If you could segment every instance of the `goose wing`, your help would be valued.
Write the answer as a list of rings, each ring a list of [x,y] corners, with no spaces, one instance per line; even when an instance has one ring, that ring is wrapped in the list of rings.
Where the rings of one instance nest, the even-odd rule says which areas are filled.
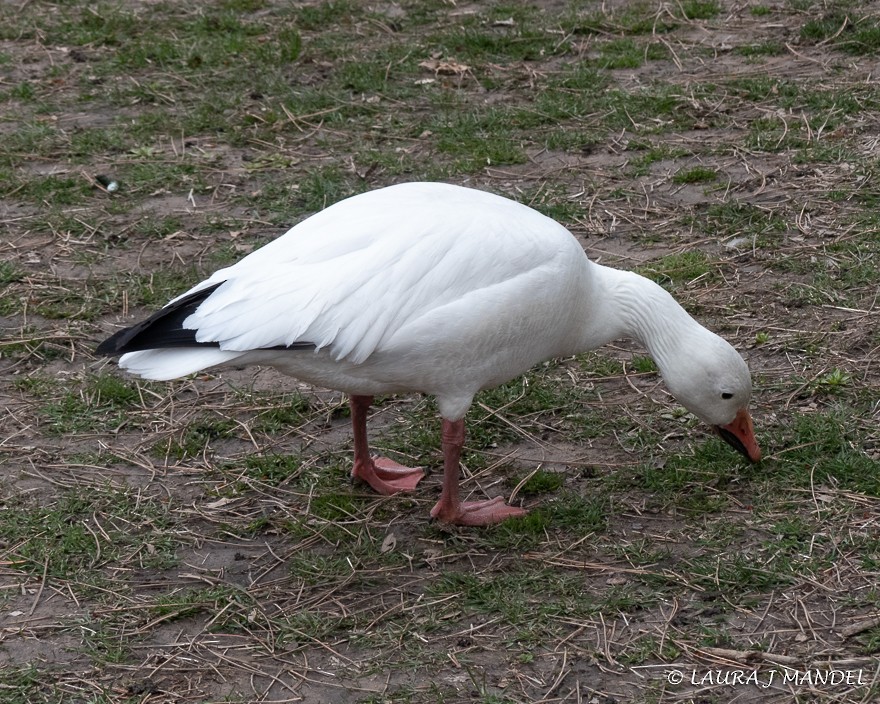
[[[182,299],[204,289],[216,287],[182,323],[200,343],[215,343],[225,352],[307,345],[328,349],[335,359],[360,363],[385,342],[421,316],[466,295],[515,296],[516,287],[508,283],[546,265],[559,254],[560,236],[570,241],[572,236],[557,223],[518,203],[491,194],[440,184],[403,184],[349,198],[300,223],[284,235],[183,294]]]

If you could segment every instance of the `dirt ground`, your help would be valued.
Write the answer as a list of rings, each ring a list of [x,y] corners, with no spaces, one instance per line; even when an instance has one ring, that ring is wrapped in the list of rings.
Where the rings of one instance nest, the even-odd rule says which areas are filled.
[[[370,3],[370,10],[314,17],[301,10],[341,3],[292,3],[302,46],[290,84],[303,91],[333,80],[334,61],[356,64],[390,42],[412,42],[424,88],[454,93],[464,115],[515,104],[544,111],[542,85],[610,55],[609,42],[631,38],[659,58],[601,69],[607,88],[630,99],[569,116],[568,128],[583,140],[553,143],[545,123],[516,137],[524,158],[464,167],[432,122],[430,101],[350,88],[350,102],[376,112],[335,122],[320,108],[285,122],[281,96],[261,95],[226,116],[231,125],[269,125],[273,110],[285,126],[247,140],[232,129],[157,133],[138,150],[85,141],[93,131],[138,130],[184,80],[153,64],[116,76],[97,72],[118,46],[53,42],[64,3],[5,3],[7,28],[17,15],[33,18],[1,34],[3,187],[0,208],[3,295],[0,464],[0,684],[14,702],[487,702],[880,702],[880,383],[877,284],[878,55],[840,42],[877,23],[879,5],[724,1],[691,18],[681,3]],[[413,497],[378,498],[347,482],[351,440],[345,398],[263,369],[230,370],[165,384],[134,382],[93,353],[98,341],[326,203],[358,190],[433,177],[523,199],[566,223],[594,259],[661,278],[691,312],[742,350],[755,377],[754,417],[766,459],[748,468],[678,409],[634,344],[620,341],[600,354],[548,364],[504,393],[475,404],[467,488],[479,494],[508,494],[537,467],[560,483],[519,497],[540,518],[514,528],[449,529],[426,520],[439,492],[438,420],[429,399],[388,399],[376,407],[370,429],[377,448],[434,470]],[[427,39],[466,25],[488,33],[523,32],[521,6],[558,40],[556,53],[475,62]],[[260,22],[284,3],[224,4]],[[118,7],[146,17],[166,12],[161,2],[122,2]],[[837,17],[841,29],[814,40],[803,27]],[[332,46],[328,35],[345,30],[363,38],[363,45]],[[125,174],[116,193],[95,186],[96,174]],[[572,17],[606,17],[597,29],[566,30]],[[132,181],[140,161],[158,169],[160,181]],[[628,11],[654,18],[654,30],[635,32]],[[67,191],[37,191],[48,180],[71,180]],[[639,97],[651,94],[674,102],[646,107]],[[295,462],[258,465],[253,459],[291,456]],[[109,4],[79,10],[107,16]]]

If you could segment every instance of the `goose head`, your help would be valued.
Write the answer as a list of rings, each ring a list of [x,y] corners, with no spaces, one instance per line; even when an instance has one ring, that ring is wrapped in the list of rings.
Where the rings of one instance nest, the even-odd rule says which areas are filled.
[[[661,372],[670,390],[679,402],[700,419],[713,427],[723,440],[751,461],[756,462],[761,458],[761,452],[754,435],[753,425],[748,409],[751,392],[751,377],[745,361],[729,343],[704,328],[700,328],[695,339],[689,335],[682,339],[677,354],[669,356],[661,367]]]

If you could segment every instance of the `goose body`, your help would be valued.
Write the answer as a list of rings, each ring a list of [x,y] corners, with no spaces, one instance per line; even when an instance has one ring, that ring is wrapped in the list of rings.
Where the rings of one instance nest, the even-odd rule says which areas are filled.
[[[167,380],[218,365],[266,365],[314,385],[344,391],[352,397],[356,475],[384,494],[413,489],[422,472],[369,456],[366,442],[365,413],[373,395],[415,391],[435,395],[443,421],[444,491],[433,514],[452,523],[484,524],[523,512],[495,501],[466,504],[457,501],[458,457],[464,437],[463,418],[477,391],[511,380],[541,361],[593,349],[619,337],[634,337],[647,347],[675,397],[753,461],[760,457],[747,408],[752,384],[746,364],[729,344],[694,321],[665,290],[642,276],[593,263],[566,228],[525,205],[482,191],[439,183],[407,183],[372,191],[343,200],[296,225],[284,235],[201,282],[143,322],[115,333],[97,349],[102,354],[122,354],[119,366],[143,378]]]

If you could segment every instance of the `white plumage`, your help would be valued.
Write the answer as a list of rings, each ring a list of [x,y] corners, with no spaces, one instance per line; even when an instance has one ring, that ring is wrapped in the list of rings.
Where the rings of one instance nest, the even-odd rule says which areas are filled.
[[[496,502],[458,505],[456,452],[452,469],[449,445],[463,432],[462,419],[477,391],[505,382],[545,359],[582,352],[623,336],[635,337],[648,348],[675,397],[699,417],[720,429],[724,438],[753,460],[759,457],[747,409],[751,387],[747,366],[730,345],[695,322],[661,287],[638,275],[601,266],[588,260],[576,239],[561,225],[522,204],[485,192],[439,183],[408,183],[347,198],[298,224],[284,235],[198,284],[145,323],[113,335],[99,351],[123,354],[119,366],[145,378],[170,379],[220,364],[263,364],[314,384],[347,392],[365,409],[371,395],[415,391],[436,395],[443,420],[447,479],[435,515],[457,523],[487,523],[521,512]],[[359,418],[355,418],[355,474],[386,493],[414,487],[421,474],[381,459],[379,473],[392,479],[372,482],[372,460],[358,455]],[[152,334],[161,346],[177,307],[188,315],[175,323],[177,333],[192,338],[172,347],[150,348]]]

